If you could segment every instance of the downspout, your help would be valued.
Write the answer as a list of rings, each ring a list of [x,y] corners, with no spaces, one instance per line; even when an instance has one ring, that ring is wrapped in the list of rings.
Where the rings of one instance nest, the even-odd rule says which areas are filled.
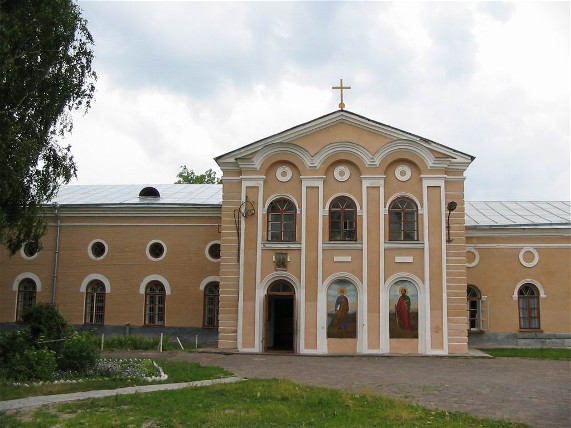
[[[54,212],[56,220],[56,235],[54,257],[54,267],[52,279],[52,302],[51,300],[52,305],[56,305],[56,292],[58,269],[59,246],[60,240],[60,233],[61,223],[58,211],[59,205],[56,201],[52,205]]]

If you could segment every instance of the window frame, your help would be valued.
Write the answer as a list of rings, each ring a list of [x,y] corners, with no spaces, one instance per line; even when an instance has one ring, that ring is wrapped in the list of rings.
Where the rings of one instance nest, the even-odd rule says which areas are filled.
[[[212,281],[207,284],[204,289],[203,310],[203,328],[219,328],[219,312],[220,284],[216,281]],[[216,291],[212,290],[216,287]]]
[[[286,197],[279,197],[270,202],[266,211],[267,221],[267,242],[296,242],[297,236],[296,224],[297,222],[297,209],[292,200]],[[291,220],[286,221],[285,216],[290,216]],[[276,230],[272,230],[272,225],[277,225]],[[287,229],[286,225],[290,225],[291,230],[285,230]],[[274,206],[278,208],[276,211],[273,211]],[[280,207],[280,203],[284,203],[286,204]],[[274,239],[274,233],[276,237]]]
[[[537,286],[531,283],[524,283],[519,288],[517,294],[519,330],[541,330],[540,305],[540,291]]]
[[[356,203],[350,196],[342,195],[334,198],[329,205],[329,241],[340,242],[353,242],[357,241],[358,226],[358,212]],[[339,224],[339,227],[334,227],[334,224]],[[338,233],[340,236],[333,236]],[[346,217],[352,217],[352,219]]]
[[[144,326],[165,326],[166,310],[166,290],[164,284],[157,280],[152,280],[145,286],[145,297],[144,320]]]
[[[165,243],[160,240],[156,239],[152,240],[147,244],[146,251],[147,258],[152,261],[158,261],[162,260],[166,257],[167,251],[167,247]],[[160,245],[161,250],[161,254],[158,256],[156,256],[155,251],[156,248],[159,248]]]
[[[100,280],[95,279],[95,280],[90,281],[86,288],[85,295],[84,325],[104,325],[105,311],[106,287],[104,283]],[[93,289],[97,286],[97,290]]]
[[[388,210],[389,232],[389,241],[394,242],[419,242],[418,212],[418,206],[414,200],[408,197],[398,197],[390,203]],[[407,220],[407,214],[415,216],[413,220]],[[393,222],[393,214],[399,216],[398,220]],[[415,235],[412,237],[407,237],[411,232]],[[413,225],[412,229],[406,227],[408,225]],[[399,207],[395,206],[399,203]]]
[[[483,331],[482,306],[482,295],[479,289],[475,285],[467,284],[467,300],[468,322],[468,331]]]
[[[27,310],[35,305],[37,296],[38,287],[36,283],[32,278],[26,277],[21,280],[18,285],[17,301],[16,306],[16,322],[23,322],[22,316]],[[22,289],[28,286],[34,289]]]

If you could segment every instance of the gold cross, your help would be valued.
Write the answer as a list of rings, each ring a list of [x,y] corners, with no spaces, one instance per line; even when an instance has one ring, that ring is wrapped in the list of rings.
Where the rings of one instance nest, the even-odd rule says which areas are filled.
[[[349,86],[343,86],[343,81],[344,80],[340,79],[340,86],[333,86],[332,89],[339,89],[340,91],[341,102],[339,103],[339,107],[341,110],[345,108],[345,105],[343,101],[343,90],[346,89],[351,89],[351,87]]]

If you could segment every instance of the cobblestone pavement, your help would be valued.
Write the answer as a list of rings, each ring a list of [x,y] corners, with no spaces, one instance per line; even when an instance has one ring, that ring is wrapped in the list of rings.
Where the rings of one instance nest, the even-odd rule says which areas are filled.
[[[512,358],[483,359],[479,358],[394,356],[305,356],[281,354],[253,354],[191,353],[179,351],[171,351],[160,354],[156,352],[137,352],[137,356],[195,362],[223,367],[238,376],[248,378],[281,378],[304,384],[360,391],[366,390],[404,399],[429,408],[465,412],[476,416],[522,422],[538,427],[571,427],[571,362]]]

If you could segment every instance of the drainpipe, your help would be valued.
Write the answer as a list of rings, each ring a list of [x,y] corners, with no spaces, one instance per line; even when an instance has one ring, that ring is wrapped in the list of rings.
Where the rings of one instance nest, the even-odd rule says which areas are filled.
[[[56,220],[56,237],[55,244],[54,261],[54,265],[52,287],[52,305],[55,305],[56,301],[56,292],[58,269],[59,243],[60,243],[60,233],[61,223],[58,211],[59,205],[56,201],[52,205],[54,212]]]

